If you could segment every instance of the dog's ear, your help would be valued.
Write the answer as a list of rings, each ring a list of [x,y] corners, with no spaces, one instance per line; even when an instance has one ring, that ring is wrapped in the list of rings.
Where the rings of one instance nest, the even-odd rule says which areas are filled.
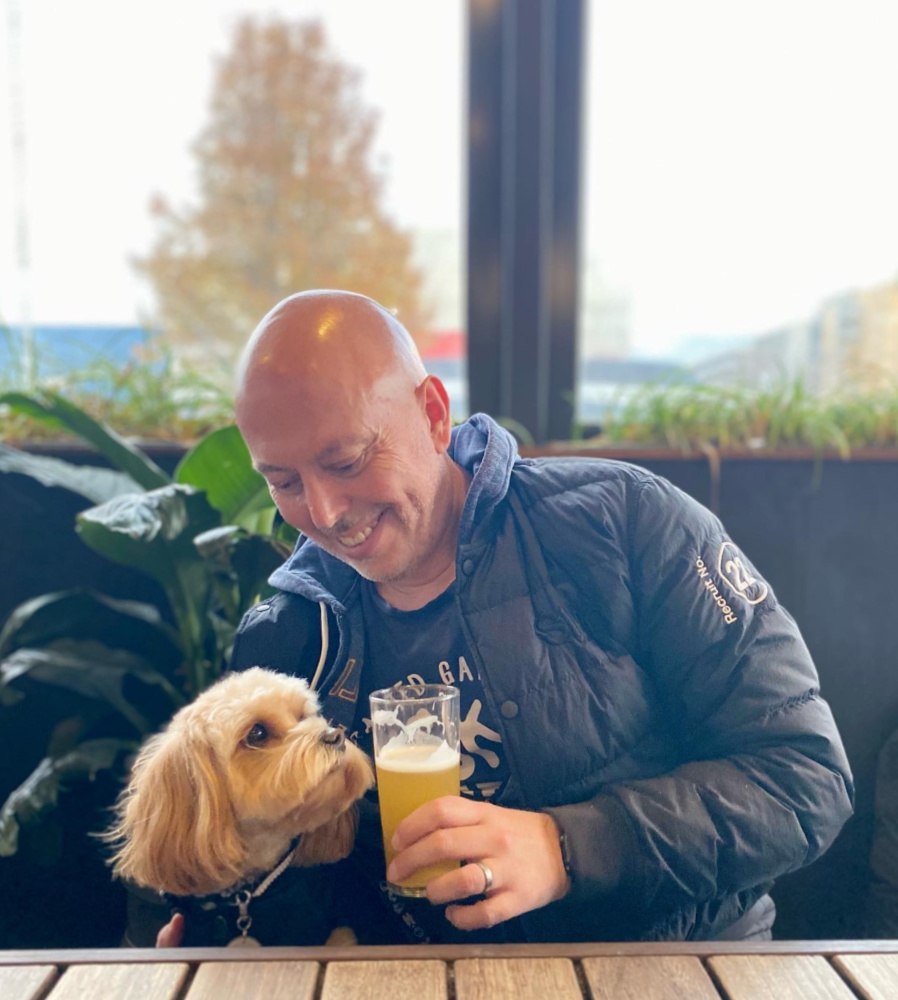
[[[334,819],[312,831],[303,834],[295,862],[298,866],[305,867],[340,861],[351,853],[355,839],[358,817],[357,807],[353,805]]]
[[[115,874],[156,890],[178,895],[204,895],[229,886],[240,876],[246,850],[237,830],[226,791],[224,774],[219,774],[211,747],[199,736],[163,733],[152,738],[141,751],[134,766],[130,783],[117,806],[118,821],[106,837],[118,846],[112,860]]]

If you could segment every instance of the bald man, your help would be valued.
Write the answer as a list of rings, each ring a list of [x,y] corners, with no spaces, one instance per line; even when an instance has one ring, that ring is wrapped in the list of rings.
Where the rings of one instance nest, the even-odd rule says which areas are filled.
[[[657,476],[624,463],[585,459],[521,459],[510,436],[484,414],[451,428],[449,399],[439,379],[426,373],[409,335],[391,314],[367,298],[343,292],[309,292],[287,298],[264,318],[248,344],[239,373],[237,421],[282,516],[302,533],[293,557],[270,578],[279,594],[246,614],[234,646],[233,669],[259,664],[309,677],[325,653],[318,685],[325,714],[370,753],[367,694],[400,682],[454,683],[462,692],[462,795],[422,806],[400,825],[388,878],[395,883],[442,859],[463,863],[428,883],[426,901],[399,899],[386,891],[382,856],[363,818],[352,875],[381,893],[388,939],[520,941],[770,937],[774,908],[768,892],[776,876],[806,864],[827,848],[851,811],[852,781],[840,740],[799,631],[761,576],[709,512]]]

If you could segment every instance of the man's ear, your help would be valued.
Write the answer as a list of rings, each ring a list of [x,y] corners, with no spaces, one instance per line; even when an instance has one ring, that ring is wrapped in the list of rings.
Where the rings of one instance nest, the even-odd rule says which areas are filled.
[[[449,397],[444,385],[439,378],[429,374],[416,390],[427,417],[431,436],[438,453],[444,453],[449,447],[452,429]]]

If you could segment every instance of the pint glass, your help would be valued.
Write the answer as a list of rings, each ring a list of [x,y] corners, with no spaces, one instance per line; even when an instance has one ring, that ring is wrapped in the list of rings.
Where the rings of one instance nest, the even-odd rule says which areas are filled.
[[[460,794],[459,711],[459,690],[447,685],[422,685],[418,686],[399,686],[374,692],[370,697],[375,762],[386,862],[388,867],[396,853],[390,845],[398,824],[419,806],[437,797]],[[404,896],[425,896],[428,881],[457,867],[457,860],[421,869],[401,884],[390,887]]]

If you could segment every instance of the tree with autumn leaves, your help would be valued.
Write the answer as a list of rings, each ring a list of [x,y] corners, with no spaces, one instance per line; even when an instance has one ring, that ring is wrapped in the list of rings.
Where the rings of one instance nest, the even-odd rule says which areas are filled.
[[[367,294],[394,311],[414,336],[421,334],[427,319],[421,296],[422,277],[412,264],[412,239],[388,218],[381,204],[383,180],[371,162],[377,115],[359,97],[359,74],[330,53],[319,23],[246,19],[236,25],[230,51],[220,60],[215,77],[209,121],[193,146],[198,166],[199,196],[197,204],[179,210],[157,195],[150,207],[160,226],[152,252],[135,263],[156,290],[159,328],[174,342],[233,357],[263,315],[282,297],[309,288],[339,288]]]

